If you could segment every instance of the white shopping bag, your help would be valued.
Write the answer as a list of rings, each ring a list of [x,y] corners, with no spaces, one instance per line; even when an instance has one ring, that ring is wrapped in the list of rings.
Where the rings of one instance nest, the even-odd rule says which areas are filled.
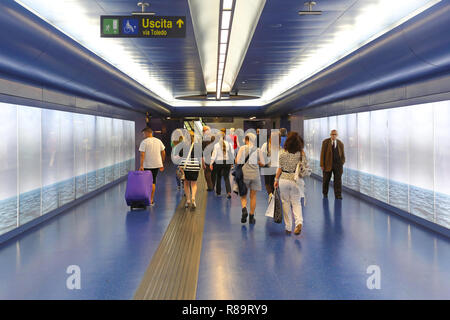
[[[265,216],[272,218],[274,217],[275,203],[274,199],[275,197],[276,196],[272,196],[269,203],[268,207],[266,211]]]

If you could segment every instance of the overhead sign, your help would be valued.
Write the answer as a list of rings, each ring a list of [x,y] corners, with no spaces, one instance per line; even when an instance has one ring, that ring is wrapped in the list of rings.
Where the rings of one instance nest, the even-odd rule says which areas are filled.
[[[184,38],[186,33],[186,16],[154,16],[137,15],[133,16],[100,16],[101,37],[138,38]]]

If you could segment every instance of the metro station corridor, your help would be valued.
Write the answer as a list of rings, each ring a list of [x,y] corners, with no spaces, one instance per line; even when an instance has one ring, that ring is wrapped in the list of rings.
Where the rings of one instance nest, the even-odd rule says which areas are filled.
[[[0,300],[152,300],[165,301],[182,300],[178,307],[230,301],[260,301],[297,300],[450,300],[450,89],[450,0],[145,0],[1,0],[0,13]],[[184,195],[198,188],[195,196]],[[213,181],[219,175],[220,189]],[[254,217],[252,201],[257,201]],[[247,205],[240,201],[246,195]]]
[[[258,195],[256,225],[240,224],[240,202],[234,195],[231,200],[208,193],[200,263],[195,299],[245,300],[302,299],[449,299],[450,271],[450,241],[446,238],[348,194],[343,202],[320,198],[320,181],[311,178],[307,181],[308,195],[305,211],[305,228],[300,236],[285,236],[283,226],[275,224],[264,216],[267,201],[262,192]],[[126,182],[122,182],[103,193],[9,242],[0,247],[1,299],[132,299],[182,196],[177,190],[172,168],[162,174],[157,205],[144,211],[129,211],[122,198]],[[67,278],[66,267],[75,263],[81,267],[83,279],[82,290],[67,290],[65,283]],[[379,265],[382,271],[381,290],[368,290],[366,286],[367,275],[366,270],[369,265]],[[187,209],[183,214],[196,216],[200,213]]]

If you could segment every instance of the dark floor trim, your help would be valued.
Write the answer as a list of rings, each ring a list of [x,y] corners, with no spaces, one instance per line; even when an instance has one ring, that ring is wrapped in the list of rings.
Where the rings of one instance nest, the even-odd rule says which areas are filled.
[[[93,197],[122,182],[126,180],[128,176],[124,176],[99,188],[99,189],[93,191],[60,207],[26,223],[0,236],[0,245],[18,236],[34,227],[38,226],[52,218],[72,208]]]
[[[420,217],[398,208],[379,200],[354,190],[342,185],[342,189],[348,193],[353,195],[365,201],[390,211],[400,216],[405,219],[438,233],[450,239],[450,229],[448,229],[435,223],[429,221]],[[311,174],[311,177],[321,181],[323,180],[322,177],[316,174]],[[330,185],[334,185],[332,181],[330,181]]]
[[[198,189],[196,197],[197,209],[184,209],[185,199],[180,202],[170,223],[145,273],[140,285],[135,294],[134,300],[192,300],[196,299],[196,294],[204,225],[206,207],[207,201],[206,184],[204,179],[203,172],[200,172],[198,180]]]

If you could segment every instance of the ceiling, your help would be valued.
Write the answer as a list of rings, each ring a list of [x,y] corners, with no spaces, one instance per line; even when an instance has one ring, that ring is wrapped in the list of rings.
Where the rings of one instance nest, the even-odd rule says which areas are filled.
[[[21,0],[16,2],[26,6],[48,22],[111,64],[147,89],[148,94],[168,108],[201,111],[204,106],[220,107],[228,114],[233,114],[233,110],[244,114],[248,110],[254,113],[269,107],[306,80],[362,46],[396,26],[405,17],[424,9],[424,4],[434,4],[439,1],[417,0],[406,0],[409,6],[408,10],[401,12],[394,7],[399,1],[390,2],[383,0],[318,0],[314,10],[322,10],[323,14],[319,16],[298,16],[297,11],[305,9],[303,0],[267,0],[232,90],[240,95],[257,96],[262,98],[256,100],[199,102],[180,100],[176,97],[205,95],[206,91],[200,59],[187,0],[147,0],[150,4],[148,11],[156,12],[157,15],[186,15],[186,38],[166,39],[115,39],[99,37],[99,27],[100,15],[127,15],[140,9],[136,6],[137,0]],[[371,24],[377,20],[374,14],[386,11],[392,11],[378,27]],[[217,116],[218,108],[208,108],[208,114]],[[357,32],[351,28],[362,24],[369,28],[356,28]]]

